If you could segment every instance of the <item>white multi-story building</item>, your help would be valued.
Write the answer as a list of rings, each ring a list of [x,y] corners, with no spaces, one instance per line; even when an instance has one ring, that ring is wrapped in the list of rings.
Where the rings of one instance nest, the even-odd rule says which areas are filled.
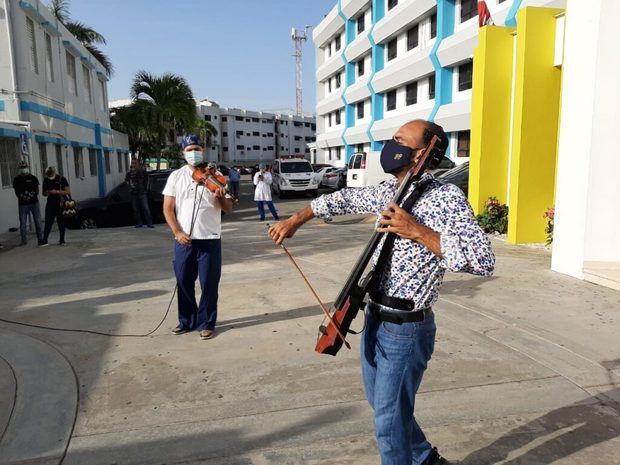
[[[478,23],[477,0],[339,0],[313,32],[317,61],[317,161],[343,166],[354,152],[377,152],[402,124],[418,118],[436,121],[450,136],[449,156],[459,163],[469,158],[472,73],[472,55],[478,40]],[[517,9],[529,6],[563,7],[566,0],[486,0],[495,24],[514,25]]]
[[[263,161],[268,162],[285,155],[290,155],[310,158],[310,151],[306,144],[315,142],[316,121],[314,116],[300,116],[221,107],[211,100],[201,100],[197,106],[199,115],[214,126],[218,133],[212,140],[210,145],[207,149],[208,160],[229,163],[254,163]]]
[[[112,130],[110,126],[107,99],[107,78],[104,69],[86,49],[50,13],[45,5],[37,0],[0,0],[0,176],[2,185],[0,191],[0,232],[18,224],[17,202],[12,187],[17,164],[21,159],[29,161],[32,171],[42,182],[43,172],[48,165],[55,166],[69,181],[73,196],[77,199],[103,195],[123,179],[128,168],[128,141],[126,135]]]

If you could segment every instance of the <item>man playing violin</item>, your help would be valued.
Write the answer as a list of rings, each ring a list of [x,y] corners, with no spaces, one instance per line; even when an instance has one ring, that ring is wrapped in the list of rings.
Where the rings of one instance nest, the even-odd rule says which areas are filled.
[[[233,202],[231,196],[226,194],[225,187],[215,187],[212,192],[209,188],[194,181],[192,175],[203,162],[203,144],[197,135],[185,135],[182,141],[183,154],[187,165],[171,173],[163,190],[164,200],[163,210],[167,222],[175,238],[174,253],[174,271],[176,276],[178,289],[178,326],[171,331],[175,334],[181,334],[194,330],[198,330],[201,340],[213,337],[216,323],[219,280],[221,273],[221,212],[232,212]],[[198,305],[195,296],[195,284],[197,277],[200,282],[202,293]]]
[[[443,156],[448,145],[448,137],[440,126],[424,120],[416,120],[402,126],[391,140],[385,143],[381,153],[381,164],[384,171],[395,177],[380,185],[354,189],[345,189],[316,199],[306,208],[270,228],[269,235],[278,244],[293,236],[299,227],[314,217],[327,219],[334,215],[355,214],[378,214],[377,231],[397,234],[392,251],[380,276],[376,276],[376,288],[370,292],[366,312],[366,325],[361,344],[361,368],[366,395],[373,410],[376,435],[382,465],[434,465],[447,463],[427,440],[414,416],[415,398],[425,370],[433,352],[436,330],[432,305],[436,302],[445,271],[464,272],[484,276],[492,275],[495,261],[489,238],[478,225],[466,197],[458,187],[436,181],[428,172],[420,180],[421,196],[408,212],[391,201],[400,184],[429,148],[432,138],[437,137],[433,151],[438,150],[437,156]],[[375,265],[380,252],[380,246],[372,259]]]

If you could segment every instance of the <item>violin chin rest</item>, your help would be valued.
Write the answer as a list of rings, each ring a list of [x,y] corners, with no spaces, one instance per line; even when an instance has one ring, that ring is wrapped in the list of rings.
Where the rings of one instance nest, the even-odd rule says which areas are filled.
[[[320,325],[319,328],[319,332],[324,335],[325,335],[327,330],[326,326],[322,325]]]

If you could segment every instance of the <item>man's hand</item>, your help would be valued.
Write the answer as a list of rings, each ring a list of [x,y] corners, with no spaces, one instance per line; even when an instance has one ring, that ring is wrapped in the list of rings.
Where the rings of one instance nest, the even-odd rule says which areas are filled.
[[[191,244],[191,240],[190,236],[181,231],[175,233],[175,239],[178,243],[182,245],[187,246]]]
[[[219,199],[223,199],[225,197],[226,191],[225,187],[218,187],[214,192],[215,197]]]
[[[277,223],[269,228],[268,233],[270,237],[277,245],[281,245],[283,243],[284,239],[293,237],[294,235],[301,225],[301,223],[297,222],[294,217],[288,219]]]
[[[401,237],[415,241],[419,241],[430,229],[421,224],[409,213],[394,203],[390,203],[386,211],[383,212],[380,221],[381,226],[376,230],[379,232],[391,232]]]
[[[402,238],[409,239],[423,245],[440,258],[443,258],[441,247],[441,237],[439,233],[421,224],[409,213],[394,203],[390,203],[386,211],[383,212],[380,221],[381,227],[377,228],[377,232],[390,232],[395,234]]]

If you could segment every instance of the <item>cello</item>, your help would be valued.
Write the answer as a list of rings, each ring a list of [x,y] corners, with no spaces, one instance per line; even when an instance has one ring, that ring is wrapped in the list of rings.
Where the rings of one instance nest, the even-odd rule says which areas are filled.
[[[385,233],[375,231],[351,272],[327,316],[328,324],[319,326],[319,336],[314,350],[318,353],[335,356],[344,344],[349,347],[345,339],[347,333],[357,334],[349,328],[359,312],[365,305],[365,298],[380,277],[375,276],[372,269],[364,276],[366,270],[375,252],[379,246],[385,234],[387,234],[383,247],[389,246],[390,250],[396,237],[395,233]],[[420,196],[423,190],[419,184],[420,179],[427,169],[439,161],[443,155],[435,146],[439,143],[440,139],[434,135],[417,164],[410,169],[391,202],[401,206],[405,203],[413,204]],[[412,185],[416,185],[411,194],[407,196]]]

